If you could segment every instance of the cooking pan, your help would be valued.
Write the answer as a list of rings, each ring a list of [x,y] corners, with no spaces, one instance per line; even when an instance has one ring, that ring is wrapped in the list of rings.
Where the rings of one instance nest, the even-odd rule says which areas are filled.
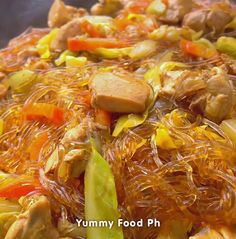
[[[48,12],[53,0],[0,0],[0,48],[6,46],[7,42],[14,37],[18,35],[24,31],[30,26],[37,27],[47,27],[47,16]],[[66,0],[65,2],[70,5],[84,7],[89,9],[92,5],[99,0]],[[231,2],[236,2],[235,0]]]
[[[18,35],[24,31],[30,26],[37,27],[47,27],[47,16],[48,12],[53,0],[0,0],[0,48],[6,46],[7,42],[14,37]],[[65,2],[70,5],[84,7],[89,9],[97,0],[66,0]]]

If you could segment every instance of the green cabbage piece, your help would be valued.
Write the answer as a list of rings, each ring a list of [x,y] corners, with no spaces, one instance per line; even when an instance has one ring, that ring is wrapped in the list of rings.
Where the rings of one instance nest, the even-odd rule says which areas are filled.
[[[223,53],[225,53],[231,56],[236,58],[236,39],[232,37],[227,37],[224,36],[220,37],[217,41],[216,46],[217,50],[218,50]]]
[[[61,53],[59,57],[55,60],[55,65],[58,66],[59,66],[66,62],[66,57],[69,56],[75,56],[78,54],[75,52],[73,52],[69,50],[65,50],[65,51]]]
[[[157,43],[155,41],[151,40],[145,40],[140,42],[139,42],[133,46],[129,54],[129,57],[133,60],[138,60],[147,57],[152,54],[157,50]]]
[[[28,70],[21,70],[11,75],[8,80],[8,83],[12,90],[18,93],[22,93],[27,92],[32,85],[33,85],[37,77],[37,75],[35,72]]]
[[[101,57],[108,59],[113,59],[125,57],[129,55],[131,48],[129,47],[125,48],[116,48],[112,49],[104,48],[99,48],[92,52],[95,54]]]
[[[107,161],[98,153],[96,149],[94,140],[91,140],[92,144],[92,154],[85,171],[85,217],[86,221],[110,221],[114,222],[113,226],[110,230],[108,227],[87,227],[87,239],[123,239],[123,232],[121,227],[118,227],[118,223],[119,215],[117,198],[114,177]]]
[[[54,29],[48,34],[39,40],[38,44],[37,44],[36,48],[42,59],[46,59],[50,58],[51,55],[50,46],[53,41],[57,36],[59,32],[59,29],[57,28],[55,29]]]

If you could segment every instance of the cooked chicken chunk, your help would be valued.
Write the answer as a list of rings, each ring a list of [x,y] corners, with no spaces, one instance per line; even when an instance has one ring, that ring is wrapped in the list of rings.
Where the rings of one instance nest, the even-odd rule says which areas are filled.
[[[91,13],[94,15],[113,15],[117,12],[122,8],[122,5],[120,0],[100,0],[99,3],[95,4],[91,9]]]
[[[79,17],[83,16],[88,14],[86,10],[82,8],[78,8],[80,9],[70,6],[66,6],[62,0],[55,0],[49,12],[48,19],[48,25],[50,28],[59,27],[60,27],[73,19]]]
[[[222,121],[230,112],[232,108],[233,104],[233,88],[231,83],[228,78],[226,73],[222,70],[219,68],[214,68],[212,71],[213,75],[214,74],[211,78],[207,80],[207,94],[208,92],[205,112],[205,116],[211,120],[218,122]]]
[[[163,21],[167,23],[174,24],[180,22],[187,13],[188,13],[192,10],[193,4],[192,0],[169,0],[168,2],[168,6],[167,10],[165,14],[161,19]]]
[[[204,10],[199,10],[191,12],[185,16],[183,21],[183,25],[191,28],[196,31],[203,31],[203,33],[213,32],[213,33],[217,34],[223,32],[224,28],[232,19],[232,18],[229,13],[225,12],[221,10],[210,10],[202,9]]]
[[[59,32],[57,36],[54,40],[51,45],[51,48],[54,50],[65,50],[67,47],[67,39],[81,34],[81,18],[77,18],[69,22],[60,28]]]
[[[85,120],[75,127],[67,131],[64,136],[61,142],[64,146],[67,146],[74,141],[80,140],[84,140],[85,139],[87,135],[88,125],[89,124],[86,118]]]
[[[27,211],[20,215],[10,228],[5,238],[6,239],[46,239],[44,238],[51,239],[55,239],[59,238],[59,234],[55,228],[52,224],[52,219],[50,209],[50,205],[48,199],[44,196],[40,196],[37,201],[32,204]]]
[[[144,82],[140,80],[132,79],[128,77],[123,76],[123,77],[118,76],[111,73],[97,73],[91,81],[91,87],[93,95],[92,98],[92,102],[93,106],[110,112],[131,113],[136,113],[143,112],[146,108],[150,93],[150,87]]]
[[[63,156],[62,153],[58,163],[59,164],[58,171],[58,175],[60,179],[64,182],[65,182],[72,178],[76,178],[79,177],[82,172],[84,172],[87,162],[90,156],[90,148],[85,145],[87,139],[88,141],[89,134],[91,130],[92,124],[90,120],[88,119],[84,119],[79,125],[74,128],[71,129],[66,132],[63,139],[62,138],[61,144],[63,145],[64,151]],[[75,142],[77,143],[81,143],[81,145],[78,149],[77,146],[73,146],[74,141]]]
[[[195,72],[186,70],[184,71],[174,71],[166,73],[162,77],[162,88],[160,94],[165,96],[172,97],[179,102],[186,99],[188,103],[190,101],[189,108],[197,113],[201,113],[209,119],[216,122],[219,122],[226,118],[231,112],[233,107],[233,97],[234,93],[232,84],[228,78],[226,73],[220,68],[213,68],[211,72],[208,72],[207,76],[202,75],[200,72]]]

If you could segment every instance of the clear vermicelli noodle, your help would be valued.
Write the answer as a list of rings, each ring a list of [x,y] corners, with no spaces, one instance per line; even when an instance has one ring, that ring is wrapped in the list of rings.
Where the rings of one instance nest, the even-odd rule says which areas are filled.
[[[49,13],[48,29],[30,29],[8,43],[8,47],[0,51],[0,238],[11,239],[69,238],[98,239],[188,239],[236,239],[236,148],[236,93],[234,80],[236,73],[235,5],[228,2],[163,0],[121,1],[102,1],[93,6],[90,13],[85,10],[66,5],[60,0],[55,0]],[[82,222],[112,222],[112,226],[96,227],[82,226]],[[141,226],[131,226],[119,225],[119,220],[129,222],[143,222]],[[150,220],[158,220],[160,225],[152,224]]]

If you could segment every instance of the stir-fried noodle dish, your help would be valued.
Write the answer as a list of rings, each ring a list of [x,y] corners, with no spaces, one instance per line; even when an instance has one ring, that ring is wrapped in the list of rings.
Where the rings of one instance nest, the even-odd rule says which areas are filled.
[[[102,0],[88,10],[67,5],[61,0],[55,0],[48,14],[48,28],[42,29],[30,28],[22,34],[9,42],[8,46],[0,51],[0,239],[196,239],[236,239],[236,64],[236,6],[229,1],[175,0]]]

